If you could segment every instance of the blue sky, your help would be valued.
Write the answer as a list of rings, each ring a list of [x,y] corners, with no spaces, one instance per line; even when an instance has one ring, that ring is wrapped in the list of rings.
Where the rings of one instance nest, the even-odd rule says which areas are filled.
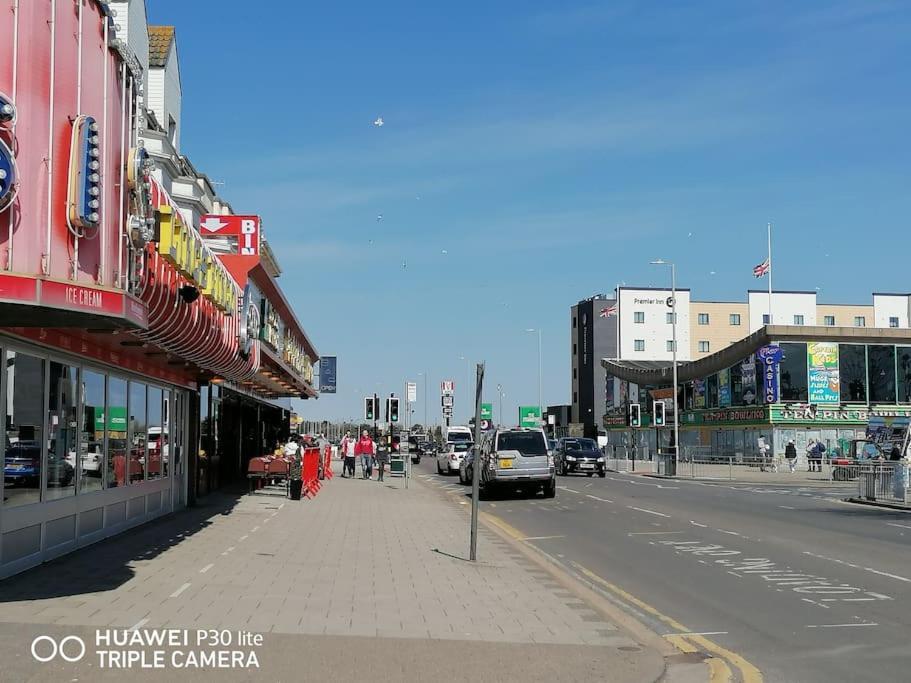
[[[870,0],[833,2],[488,2],[252,3],[233,0],[148,0],[151,22],[177,25],[183,89],[182,148],[196,166],[217,181],[237,212],[262,214],[267,237],[285,271],[279,280],[321,353],[339,356],[339,394],[297,404],[303,415],[321,420],[360,415],[363,394],[401,392],[404,379],[429,380],[428,418],[439,417],[439,380],[456,380],[456,418],[465,418],[469,361],[486,360],[488,401],[503,384],[505,418],[537,400],[537,338],[525,328],[543,328],[545,404],[570,402],[569,306],[624,281],[627,285],[666,285],[667,272],[647,264],[658,255],[677,260],[680,285],[692,288],[694,299],[745,300],[753,266],[765,257],[765,224],[774,221],[776,289],[819,289],[821,302],[870,302],[872,291],[909,291],[911,112],[911,3]],[[414,417],[423,421],[423,396]]]

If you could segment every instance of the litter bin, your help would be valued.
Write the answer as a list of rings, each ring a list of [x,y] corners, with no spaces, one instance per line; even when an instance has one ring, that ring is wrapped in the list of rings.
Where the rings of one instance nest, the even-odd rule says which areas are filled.
[[[293,479],[289,481],[289,495],[292,500],[300,500],[301,498],[302,489],[303,481],[300,479]]]

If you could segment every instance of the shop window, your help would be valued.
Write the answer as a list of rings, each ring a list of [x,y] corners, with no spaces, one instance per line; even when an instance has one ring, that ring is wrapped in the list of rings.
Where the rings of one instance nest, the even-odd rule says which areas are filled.
[[[790,401],[805,402],[808,398],[807,353],[806,343],[785,343],[780,345],[783,353],[783,358],[780,364],[780,393],[782,401]]]
[[[899,346],[896,350],[897,355],[898,397],[899,402],[906,403],[911,403],[911,346]]]
[[[889,320],[889,327],[892,328],[898,328],[899,326],[899,318],[897,317],[890,317]]]
[[[708,325],[710,319],[708,313],[698,313],[698,325]]]
[[[645,351],[645,340],[640,339],[636,339],[634,342],[634,350],[638,352]]]
[[[139,482],[145,478],[145,471],[148,460],[146,451],[147,439],[147,388],[145,384],[139,382],[129,381],[129,400],[128,407],[130,417],[129,421],[128,454],[129,479],[130,483]]]
[[[796,326],[800,326],[804,325],[804,315],[803,315],[798,314],[793,316],[794,325]]]
[[[47,420],[48,438],[48,446],[45,470],[46,489],[45,500],[52,500],[75,495],[76,483],[77,454],[81,453],[79,444],[77,417],[76,413],[78,400],[78,368],[52,361],[49,364],[49,390]]]
[[[896,399],[895,374],[895,347],[882,345],[868,345],[868,368],[870,403],[894,403]]]
[[[743,392],[742,369],[742,364],[736,364],[730,368],[731,401],[731,405],[735,406],[743,404]]]
[[[147,433],[147,461],[146,474],[148,479],[157,479],[163,477],[163,464],[167,451],[167,436],[163,421],[162,392],[160,388],[149,386],[148,391],[148,401],[147,418],[148,422]]]
[[[645,313],[642,311],[634,311],[634,323],[639,324],[645,324]]]
[[[708,353],[710,350],[710,341],[703,340],[698,342],[698,351],[701,353]]]
[[[836,320],[834,315],[825,315],[824,318],[824,325],[827,326],[832,327],[836,325]]]
[[[856,344],[839,344],[839,379],[841,402],[865,403],[867,399],[866,382],[866,349],[864,345]]]
[[[717,375],[712,375],[706,379],[706,402],[708,408],[716,408],[719,406],[718,393],[718,379]]]
[[[857,327],[865,327],[866,325],[865,320],[865,316],[855,316],[854,321],[854,326]]]
[[[124,486],[128,483],[126,462],[127,456],[127,380],[110,376],[108,383],[107,410],[105,414],[105,422],[107,430],[108,445],[106,479],[106,487],[111,488]]]
[[[732,326],[737,326],[741,325],[741,315],[734,313],[729,315],[729,324]]]
[[[44,360],[9,350],[6,363],[6,430],[4,472],[4,506],[11,507],[39,502],[41,498],[42,464],[42,445],[44,441]]]
[[[88,369],[82,370],[82,420],[80,438],[80,448],[81,456],[78,486],[80,493],[101,490],[103,482],[102,478],[106,467],[105,447],[106,425],[106,402],[105,375]]]

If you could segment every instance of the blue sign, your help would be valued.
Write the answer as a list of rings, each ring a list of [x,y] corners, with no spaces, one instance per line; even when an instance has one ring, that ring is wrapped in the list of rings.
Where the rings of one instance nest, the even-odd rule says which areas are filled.
[[[333,356],[322,356],[319,361],[320,393],[332,394],[336,393],[337,381],[337,357]]]
[[[781,348],[776,345],[767,345],[760,348],[756,354],[762,365],[763,369],[763,391],[764,403],[769,404],[777,403],[779,399],[779,364],[783,356]]]

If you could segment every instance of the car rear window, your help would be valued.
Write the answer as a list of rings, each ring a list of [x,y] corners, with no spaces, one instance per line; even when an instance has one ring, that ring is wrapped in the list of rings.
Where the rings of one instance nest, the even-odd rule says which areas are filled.
[[[471,449],[472,443],[456,443],[451,445],[454,452],[465,452]]]
[[[497,450],[512,450],[517,451],[524,456],[538,456],[547,454],[547,446],[543,433],[539,432],[530,431],[526,432],[505,432],[498,435]]]

